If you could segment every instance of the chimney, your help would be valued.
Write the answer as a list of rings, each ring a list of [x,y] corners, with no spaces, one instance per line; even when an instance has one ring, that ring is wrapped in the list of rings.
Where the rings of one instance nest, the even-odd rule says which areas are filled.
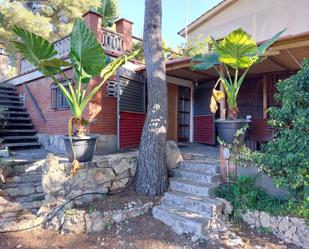
[[[96,37],[100,44],[101,42],[102,44],[102,19],[101,15],[93,11],[89,11],[83,15],[84,20],[87,25],[90,29],[96,36]]]
[[[123,47],[124,52],[131,52],[132,48],[132,28],[133,22],[123,18],[121,18],[115,22],[116,27],[116,31],[124,36]]]

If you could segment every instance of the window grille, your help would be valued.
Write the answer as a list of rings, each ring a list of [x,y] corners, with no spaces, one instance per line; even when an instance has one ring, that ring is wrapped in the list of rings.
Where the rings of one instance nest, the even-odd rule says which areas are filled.
[[[108,82],[107,80],[106,95],[109,96],[117,97],[117,81],[113,80],[109,80]]]
[[[67,101],[65,96],[61,91],[56,83],[53,83],[51,86],[51,105],[52,109],[57,110],[62,110],[67,109],[70,107],[68,101]],[[65,80],[60,81],[60,82],[69,92],[69,87]],[[72,80],[68,80],[71,82],[72,84]]]

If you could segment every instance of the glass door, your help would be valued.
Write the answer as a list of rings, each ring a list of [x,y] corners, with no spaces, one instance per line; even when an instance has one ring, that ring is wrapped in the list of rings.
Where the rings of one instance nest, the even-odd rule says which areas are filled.
[[[178,114],[178,142],[189,142],[190,132],[190,93],[191,89],[188,87],[179,86],[179,92],[178,107],[179,105]]]

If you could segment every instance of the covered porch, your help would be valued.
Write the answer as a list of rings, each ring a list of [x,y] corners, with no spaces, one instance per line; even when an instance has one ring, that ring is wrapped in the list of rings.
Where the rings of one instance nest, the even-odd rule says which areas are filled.
[[[269,141],[273,138],[273,131],[269,128],[267,123],[268,117],[267,108],[281,105],[275,99],[276,85],[279,81],[287,78],[299,70],[303,59],[309,57],[309,33],[293,36],[285,37],[278,41],[270,48],[264,61],[253,66],[249,72],[242,86],[238,97],[239,117],[244,118],[251,118],[251,122],[247,140],[248,145],[253,149],[258,149],[260,144]],[[189,114],[190,118],[188,133],[191,129],[192,142],[202,143],[212,145],[216,144],[216,132],[214,120],[218,118],[225,119],[226,115],[226,105],[225,101],[221,101],[218,112],[215,115],[211,113],[209,107],[212,89],[218,77],[215,70],[213,68],[206,71],[191,71],[191,58],[173,60],[166,63],[167,78],[175,78],[192,82],[190,103],[193,105]],[[182,106],[174,106],[176,93],[181,94],[173,85],[168,85],[169,113],[169,120],[168,137],[178,142],[182,142],[182,136],[184,128],[181,123],[183,118],[186,114],[182,114],[181,110]],[[181,103],[180,98],[177,103]]]

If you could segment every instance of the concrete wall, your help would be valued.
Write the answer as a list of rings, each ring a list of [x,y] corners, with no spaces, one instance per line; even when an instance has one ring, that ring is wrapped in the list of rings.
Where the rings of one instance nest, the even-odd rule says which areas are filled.
[[[295,35],[309,31],[309,0],[238,0],[218,14],[213,17],[196,28],[188,32],[189,41],[201,35],[206,36],[210,35],[217,39],[222,38],[230,32],[241,27],[254,37],[258,41],[263,41],[271,37],[282,29],[287,28],[287,31],[283,34],[286,36]]]
[[[256,167],[241,167],[237,166],[237,175],[240,176],[247,176],[256,177],[256,184],[259,188],[260,187],[266,191],[269,195],[274,196],[280,198],[287,198],[289,193],[284,189],[276,187],[271,177],[265,174],[260,173]]]

